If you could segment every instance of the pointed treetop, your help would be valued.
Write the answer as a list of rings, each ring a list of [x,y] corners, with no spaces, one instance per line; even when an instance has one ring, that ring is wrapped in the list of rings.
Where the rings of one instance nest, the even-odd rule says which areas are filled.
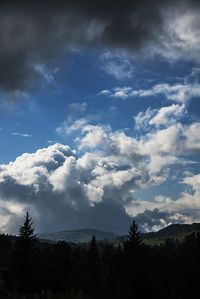
[[[26,240],[32,240],[36,239],[36,235],[34,233],[34,229],[33,225],[32,218],[30,217],[28,212],[26,212],[26,215],[25,220],[23,224],[20,228],[19,230],[19,234],[18,234],[21,239]]]
[[[128,241],[129,245],[136,246],[138,247],[139,246],[142,244],[142,240],[140,232],[138,230],[138,226],[135,221],[134,219],[130,227],[128,238],[127,243]]]
[[[91,261],[95,262],[94,261],[99,259],[98,245],[97,247],[97,245],[95,236],[93,236],[91,241],[89,245],[88,252],[89,257],[91,260]]]

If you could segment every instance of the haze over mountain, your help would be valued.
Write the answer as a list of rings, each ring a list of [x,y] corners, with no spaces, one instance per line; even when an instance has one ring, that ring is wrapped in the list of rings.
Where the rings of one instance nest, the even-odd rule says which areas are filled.
[[[111,232],[107,232],[88,228],[88,229],[75,230],[56,232],[48,233],[44,233],[38,234],[38,238],[43,240],[47,240],[56,242],[61,241],[71,242],[78,243],[85,243],[90,242],[93,236],[95,236],[96,240],[99,241],[105,240],[110,241],[116,239],[117,235]]]
[[[42,233],[38,234],[38,238],[45,241],[49,241],[56,242],[61,241],[77,243],[86,243],[90,242],[93,236],[95,236],[97,241],[111,242],[116,243],[124,242],[128,237],[127,235],[120,236],[115,234],[111,232],[102,231],[88,228],[89,229],[73,230],[69,230],[57,232],[47,233]],[[156,232],[142,233],[141,232],[141,236],[144,241],[149,244],[158,244],[165,241],[168,238],[181,240],[186,236],[194,232],[200,232],[200,223],[194,223],[192,224],[173,224],[166,227]]]

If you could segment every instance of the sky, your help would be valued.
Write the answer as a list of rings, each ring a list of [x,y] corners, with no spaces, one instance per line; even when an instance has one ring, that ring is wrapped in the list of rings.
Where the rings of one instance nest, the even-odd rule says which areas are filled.
[[[37,233],[90,227],[122,234],[126,233],[133,218],[137,221],[142,232],[155,231],[173,223],[191,223],[200,221],[200,53],[200,4],[196,1],[134,1],[128,0],[92,1],[84,0],[32,1],[1,1],[0,11],[0,113],[0,232],[16,233],[27,210],[31,213]]]

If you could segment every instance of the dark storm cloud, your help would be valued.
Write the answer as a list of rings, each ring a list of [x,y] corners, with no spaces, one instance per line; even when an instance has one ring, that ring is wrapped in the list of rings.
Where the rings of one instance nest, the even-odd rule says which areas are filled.
[[[119,203],[117,203],[111,200],[95,204],[93,207],[89,206],[86,206],[80,210],[76,210],[66,205],[60,206],[54,200],[46,202],[48,205],[43,204],[44,206],[42,209],[42,202],[38,203],[40,213],[35,224],[37,231],[41,232],[56,231],[62,230],[63,228],[74,229],[91,228],[90,227],[97,229],[114,232],[118,234],[125,234],[128,230],[131,222],[131,218],[125,211],[124,207]],[[59,216],[59,222],[58,219],[58,214]],[[10,224],[9,227],[10,230]]]
[[[81,227],[91,227],[107,231],[111,231],[116,233],[119,234],[123,234],[127,233],[128,230],[131,223],[132,218],[126,213],[125,209],[122,204],[111,199],[107,199],[100,203],[95,204],[94,207],[89,207],[83,211],[83,212],[79,220],[80,226]]]
[[[103,46],[120,49],[120,48],[137,52],[144,48],[149,43],[156,43],[158,36],[162,35],[163,27],[163,12],[166,6],[165,1],[155,0],[144,1],[118,0],[103,1],[95,0],[91,1],[87,0],[70,0],[66,1],[62,0],[54,1],[49,0],[35,1],[26,1],[14,0],[12,1],[1,1],[0,8],[0,76],[0,88],[5,91],[22,90],[29,88],[36,85],[41,81],[41,74],[35,66],[39,64],[44,64],[50,68],[59,63],[67,49],[74,47]],[[176,5],[175,1],[167,1],[167,5]]]

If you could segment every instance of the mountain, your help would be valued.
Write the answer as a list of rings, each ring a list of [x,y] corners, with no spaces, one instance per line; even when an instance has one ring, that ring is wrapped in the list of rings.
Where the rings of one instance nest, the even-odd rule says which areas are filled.
[[[186,234],[194,232],[199,232],[200,230],[200,223],[195,223],[191,224],[173,224],[166,227],[156,232],[146,233],[148,234],[143,234],[143,237],[146,238],[157,237],[164,238],[177,237],[183,234]]]
[[[63,241],[75,243],[86,243],[92,239],[92,235],[96,237],[97,241],[107,241],[111,242],[116,245],[120,244],[127,240],[128,235],[119,236],[111,232],[109,232],[93,229],[87,228],[89,229],[72,230],[68,230],[59,232],[45,233],[38,234],[38,238],[42,241],[55,242],[59,241]],[[200,223],[195,223],[191,224],[173,224],[166,227],[156,232],[142,233],[141,236],[144,242],[149,245],[158,245],[164,243],[166,239],[177,239],[180,241],[184,239],[185,237],[193,232],[200,232]]]
[[[194,223],[192,224],[173,224],[166,227],[156,232],[142,233],[141,236],[145,244],[150,245],[159,245],[163,243],[168,239],[172,239],[182,241],[188,235],[194,232],[200,232],[200,223]],[[124,235],[126,236],[119,236],[116,241],[116,243],[122,243],[127,240],[128,236],[129,235]]]
[[[200,232],[200,223],[194,223],[192,224],[173,224],[160,230],[156,232],[147,233],[142,235],[144,242],[149,245],[158,245],[164,243],[166,239],[172,239],[182,241],[186,238],[185,237],[193,233],[194,232]]]
[[[72,230],[68,230],[59,232],[45,233],[38,234],[38,238],[41,240],[48,241],[56,242],[59,241],[63,241],[77,243],[85,243],[89,242],[92,238],[94,235],[96,238],[96,240],[100,241],[104,240],[111,241],[117,238],[115,234],[111,232],[107,232],[99,230],[93,229],[87,228],[89,229]]]

